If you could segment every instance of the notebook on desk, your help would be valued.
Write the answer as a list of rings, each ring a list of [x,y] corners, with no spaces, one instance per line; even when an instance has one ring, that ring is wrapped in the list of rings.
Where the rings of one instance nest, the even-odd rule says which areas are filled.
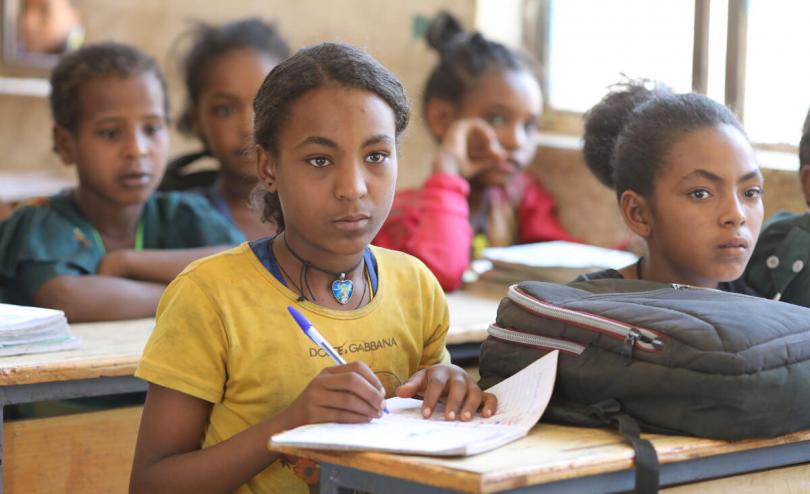
[[[637,256],[629,252],[564,241],[546,242],[483,249],[483,257],[491,262],[493,267],[480,275],[481,279],[508,284],[526,280],[535,280],[562,283],[567,283],[580,275],[605,269],[619,269],[636,262]]]
[[[365,424],[338,424],[332,423],[308,425],[275,435],[270,440],[269,447],[288,446],[303,448],[335,450],[369,450],[419,455],[458,456],[472,455],[493,449],[525,436],[538,421],[548,405],[552,392],[556,375],[557,351],[544,356],[509,378],[487,390],[498,397],[498,409],[491,418],[476,417],[468,422],[444,421],[442,408],[438,406],[429,420],[421,416],[421,401],[413,399],[390,398],[386,401],[389,413],[380,418]]]
[[[77,348],[80,344],[80,340],[70,334],[68,323],[63,311],[33,307],[5,304],[0,304],[0,356],[6,356],[56,351]]]

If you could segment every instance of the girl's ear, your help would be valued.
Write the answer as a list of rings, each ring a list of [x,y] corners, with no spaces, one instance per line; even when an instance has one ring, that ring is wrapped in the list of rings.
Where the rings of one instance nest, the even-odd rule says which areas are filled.
[[[636,192],[631,190],[627,190],[620,196],[620,210],[625,221],[629,228],[636,234],[646,239],[650,237],[653,231],[653,226],[651,206],[648,200]]]
[[[805,199],[808,206],[810,206],[810,164],[803,164],[800,169],[800,179]]]
[[[425,105],[425,120],[431,133],[437,140],[441,141],[450,125],[456,120],[457,116],[456,105],[449,101],[437,98],[431,98]]]
[[[60,158],[64,165],[72,165],[76,163],[76,147],[77,149],[76,139],[73,133],[58,124],[54,124],[52,129],[53,143],[53,150]]]
[[[273,193],[277,192],[277,159],[269,152],[259,145],[256,145],[257,171],[259,178],[265,189],[269,192]]]

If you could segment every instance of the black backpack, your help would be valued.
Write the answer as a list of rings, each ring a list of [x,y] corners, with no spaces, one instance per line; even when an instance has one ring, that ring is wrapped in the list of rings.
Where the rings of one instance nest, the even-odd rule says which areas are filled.
[[[810,309],[766,299],[708,289],[624,279],[602,279],[565,285],[528,281],[510,287],[480,352],[481,388],[486,388],[512,375],[552,349],[561,351],[553,401],[542,419],[584,426],[615,425],[636,450],[636,492],[657,492],[658,468],[656,452],[649,442],[639,437],[641,431],[732,440],[778,436],[810,427]]]

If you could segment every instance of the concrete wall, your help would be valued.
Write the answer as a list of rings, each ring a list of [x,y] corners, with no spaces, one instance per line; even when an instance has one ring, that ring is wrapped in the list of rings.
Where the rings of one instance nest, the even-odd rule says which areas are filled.
[[[476,0],[413,0],[406,2],[382,0],[229,0],[225,1],[163,0],[75,0],[84,16],[88,42],[111,39],[135,44],[158,59],[164,67],[170,81],[173,112],[176,116],[182,104],[180,74],[171,48],[178,35],[186,29],[192,19],[219,22],[250,15],[278,21],[282,32],[293,49],[323,40],[339,40],[365,48],[401,78],[413,103],[412,124],[402,143],[400,186],[417,185],[428,173],[433,144],[422,126],[419,101],[422,86],[435,61],[435,56],[414,32],[414,16],[430,16],[441,9],[448,9],[469,26],[474,24]],[[50,116],[47,101],[41,98],[0,95],[0,171],[46,169],[60,171],[62,167],[51,151]],[[1,65],[0,76],[47,76],[47,72]],[[195,148],[193,141],[174,134],[172,151],[176,153]]]

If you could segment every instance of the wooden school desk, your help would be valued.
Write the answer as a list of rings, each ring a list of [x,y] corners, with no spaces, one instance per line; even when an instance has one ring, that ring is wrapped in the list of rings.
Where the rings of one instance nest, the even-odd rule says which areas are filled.
[[[281,447],[272,449],[289,454],[313,459],[321,463],[321,493],[336,494],[346,488],[385,494],[425,493],[440,494],[455,492],[480,494],[500,492],[519,493],[603,493],[633,491],[633,450],[625,444],[617,433],[607,430],[537,424],[527,437],[498,449],[471,457],[447,459],[367,452],[330,452]],[[651,435],[661,463],[661,486],[686,483],[791,465],[799,465],[780,471],[771,471],[745,476],[748,483],[760,480],[758,494],[769,492],[790,493],[810,492],[810,430],[773,439],[730,442],[675,436]],[[735,491],[708,490],[709,482],[677,487],[672,493],[745,492],[738,483]],[[768,480],[767,474],[778,488],[769,491]],[[786,479],[793,481],[793,486],[789,486]]]
[[[31,439],[59,433],[60,427],[70,429],[76,438],[64,448],[81,448],[81,441],[95,440],[101,430],[116,430],[127,438],[100,437],[101,441],[119,441],[123,445],[133,446],[141,408],[77,414],[73,416],[12,422],[4,430],[2,407],[6,405],[144,391],[148,384],[132,376],[154,322],[151,318],[142,320],[72,324],[71,332],[83,340],[82,346],[77,350],[0,358],[0,464],[7,482],[18,484],[14,491],[20,491],[21,477],[37,474],[30,465],[36,466],[38,452],[32,450]],[[458,351],[478,354],[478,345],[486,336],[486,328],[494,319],[498,302],[507,288],[501,287],[490,289],[477,287],[450,295],[451,327],[448,336],[448,345],[458,357]],[[76,472],[68,461],[59,461],[64,470],[52,476],[74,477]],[[72,453],[79,458],[71,458],[71,462],[82,463],[87,455],[93,455],[85,448]],[[125,457],[119,458],[119,466],[128,467],[131,462],[131,450],[129,460]],[[40,448],[44,454],[48,452],[47,440],[43,440]],[[17,457],[24,444],[26,459]],[[0,477],[0,493],[3,493],[3,479]],[[96,486],[99,492],[105,491],[104,486]]]
[[[82,339],[82,346],[74,350],[0,358],[0,406],[5,405],[145,391],[146,383],[132,376],[154,322],[150,319],[137,320],[80,324],[71,324],[71,332]],[[36,456],[18,460],[16,455],[23,446],[28,450],[31,446],[30,438],[47,433],[58,434],[58,430],[50,430],[48,425],[55,422],[69,424],[73,432],[80,435],[82,428],[94,427],[105,420],[115,429],[116,420],[113,416],[119,413],[124,415],[127,424],[134,424],[135,431],[120,431],[132,436],[136,433],[140,410],[125,409],[117,412],[91,412],[71,416],[17,421],[7,424],[0,420],[0,459],[3,469],[3,478],[11,483],[28,473],[15,470],[20,475],[9,477],[11,468],[27,469],[22,463],[36,463]],[[64,472],[53,474],[68,476],[77,473],[66,469],[86,467],[83,457],[93,448],[89,445],[74,444],[70,452],[77,457],[60,459],[59,463],[66,468]],[[47,442],[42,445],[44,462],[49,446]],[[107,441],[123,440],[121,437],[106,437]],[[24,492],[18,484],[13,491]],[[99,492],[106,490],[101,486],[96,486]],[[8,435],[6,429],[14,429]],[[4,486],[0,482],[0,494]]]

